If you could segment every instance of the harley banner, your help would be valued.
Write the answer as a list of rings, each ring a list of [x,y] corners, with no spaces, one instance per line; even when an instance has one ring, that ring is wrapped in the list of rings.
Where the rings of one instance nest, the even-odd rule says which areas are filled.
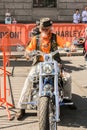
[[[26,46],[30,40],[31,38],[31,32],[32,28],[33,28],[37,25],[33,24],[6,24],[8,25],[4,24],[0,24],[0,47],[1,45],[1,41],[4,36],[8,33],[9,33],[11,44],[13,46],[18,45],[16,44],[21,44]],[[64,38],[66,41],[71,42],[72,42],[73,38],[76,37],[81,38],[79,37],[84,37],[85,35],[85,29],[87,26],[86,24],[65,24],[67,23],[63,24],[55,23],[53,25],[53,32],[54,32],[58,35]]]

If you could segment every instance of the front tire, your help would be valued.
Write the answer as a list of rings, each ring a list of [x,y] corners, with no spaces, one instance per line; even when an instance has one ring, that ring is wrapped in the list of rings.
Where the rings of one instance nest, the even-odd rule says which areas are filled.
[[[50,130],[49,121],[49,97],[41,97],[39,100],[39,130]]]

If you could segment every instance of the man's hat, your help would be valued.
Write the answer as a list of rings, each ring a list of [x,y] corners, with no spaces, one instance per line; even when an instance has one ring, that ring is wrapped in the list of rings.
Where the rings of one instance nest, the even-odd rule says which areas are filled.
[[[40,27],[47,27],[52,26],[52,20],[51,22],[50,18],[41,18],[40,21]]]

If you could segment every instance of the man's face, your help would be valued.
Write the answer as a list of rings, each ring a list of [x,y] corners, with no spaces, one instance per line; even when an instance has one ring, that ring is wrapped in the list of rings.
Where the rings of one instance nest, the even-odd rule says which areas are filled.
[[[79,12],[79,10],[76,10],[76,14],[80,13]]]
[[[85,8],[86,12],[87,10],[87,5]]]
[[[42,27],[41,29],[41,33],[49,34],[50,30],[51,32],[51,27]]]

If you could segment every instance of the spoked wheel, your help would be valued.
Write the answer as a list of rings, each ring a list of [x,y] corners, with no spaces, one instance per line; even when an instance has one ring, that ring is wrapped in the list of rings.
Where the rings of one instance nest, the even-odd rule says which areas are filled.
[[[57,123],[55,122],[55,118],[52,116],[50,123],[50,130],[57,130]]]
[[[51,110],[52,106],[50,106],[49,121],[50,121],[50,130],[57,130],[57,123],[55,118],[55,114],[54,111]]]
[[[41,97],[39,100],[39,130],[57,130],[57,122],[56,124],[55,119],[53,113],[50,113],[49,105],[50,105],[49,97]]]
[[[39,100],[39,130],[50,130],[49,123],[49,98],[47,97],[41,97]]]

